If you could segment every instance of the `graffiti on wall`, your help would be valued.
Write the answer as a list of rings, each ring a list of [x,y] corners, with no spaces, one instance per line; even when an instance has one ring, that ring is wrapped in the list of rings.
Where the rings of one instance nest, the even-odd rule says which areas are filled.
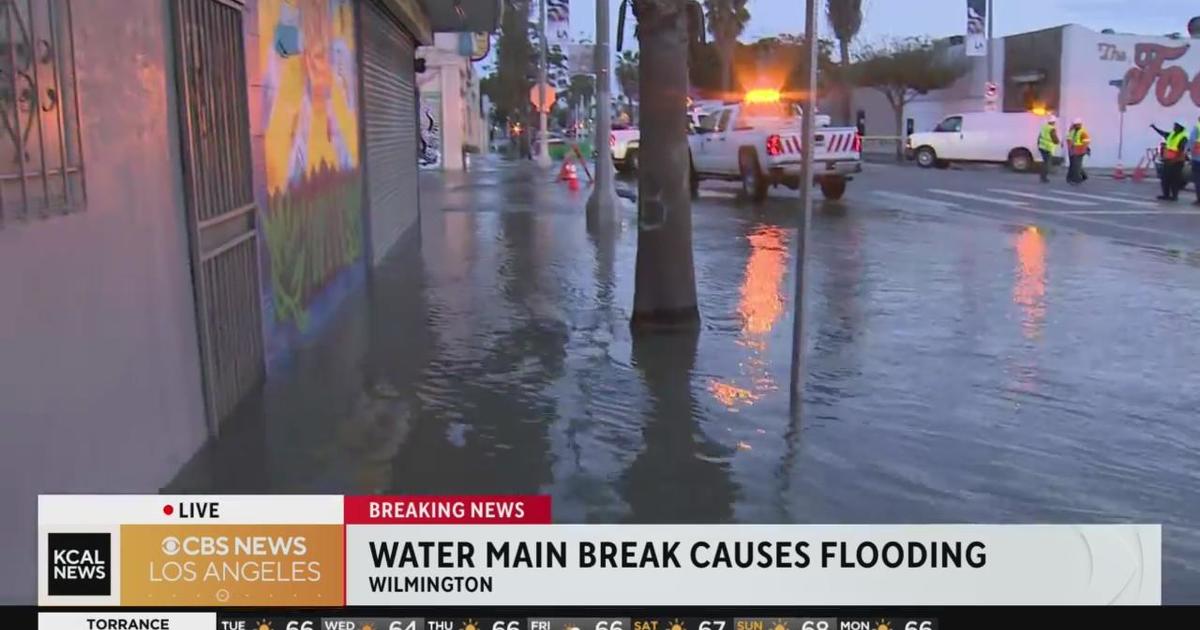
[[[440,114],[440,99],[438,95],[422,96],[421,101],[420,114],[418,122],[421,136],[419,163],[422,167],[436,167],[441,165],[442,157]]]
[[[272,319],[267,325],[303,333],[309,328],[311,307],[335,283],[362,260],[363,244],[355,39],[353,0],[258,0],[259,56],[263,87],[262,138],[267,202],[263,220],[264,243],[264,285],[269,288]]]
[[[440,89],[441,79],[441,70],[437,68],[430,68],[417,76],[417,85],[419,96],[418,130],[420,135],[420,150],[418,158],[419,166],[423,168],[439,168],[442,163],[442,97]]]

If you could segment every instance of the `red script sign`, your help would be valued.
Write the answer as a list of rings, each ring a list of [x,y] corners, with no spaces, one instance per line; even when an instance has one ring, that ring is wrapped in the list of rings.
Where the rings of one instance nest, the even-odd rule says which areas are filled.
[[[1188,93],[1194,105],[1200,106],[1200,72],[1190,78],[1185,70],[1178,66],[1164,67],[1165,62],[1176,60],[1184,56],[1190,47],[1189,43],[1175,47],[1149,43],[1135,45],[1135,67],[1126,72],[1125,81],[1129,87],[1127,104],[1132,105],[1141,104],[1153,86],[1156,98],[1163,107],[1173,107]]]

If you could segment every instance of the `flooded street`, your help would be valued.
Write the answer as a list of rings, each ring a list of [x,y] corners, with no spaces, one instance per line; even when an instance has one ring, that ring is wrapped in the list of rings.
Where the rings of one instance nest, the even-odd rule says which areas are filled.
[[[427,177],[422,194],[421,243],[402,243],[322,338],[272,374],[265,388],[177,478],[171,491],[382,493],[548,493],[559,522],[1038,523],[1138,522],[1164,524],[1164,602],[1178,602],[1200,591],[1200,275],[1195,256],[1162,239],[1195,245],[1200,215],[1164,217],[1179,224],[1125,233],[1117,223],[1081,226],[1030,213],[991,215],[970,208],[888,202],[869,192],[883,186],[917,195],[927,173],[901,168],[868,172],[853,182],[843,202],[817,202],[810,238],[806,393],[799,421],[788,412],[797,201],[779,192],[761,207],[737,200],[725,187],[706,188],[694,205],[694,249],[702,326],[696,334],[634,335],[629,328],[637,235],[631,206],[616,234],[588,234],[582,208],[588,192],[547,185],[524,166],[493,162],[468,175]],[[955,173],[947,186],[978,187],[969,175]]]

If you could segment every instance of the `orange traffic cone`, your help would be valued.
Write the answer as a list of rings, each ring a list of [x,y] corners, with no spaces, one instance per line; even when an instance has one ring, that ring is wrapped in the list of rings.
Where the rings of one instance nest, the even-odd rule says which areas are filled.
[[[1126,176],[1123,167],[1123,163],[1119,160],[1116,165],[1112,175],[1113,179],[1118,180],[1124,180]]]
[[[577,174],[577,170],[574,164],[568,161],[564,166],[565,175],[564,179],[568,184],[568,188],[572,191],[577,191],[579,188],[579,182]]]
[[[1144,161],[1139,161],[1138,165],[1134,168],[1131,179],[1135,182],[1140,182],[1144,180],[1146,176]]]

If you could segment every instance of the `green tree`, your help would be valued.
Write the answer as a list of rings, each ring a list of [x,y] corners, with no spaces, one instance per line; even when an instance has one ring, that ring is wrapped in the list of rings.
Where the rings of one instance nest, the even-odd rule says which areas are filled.
[[[850,48],[851,44],[861,28],[863,20],[863,0],[828,0],[826,7],[826,17],[838,41],[843,79],[847,73],[850,63]],[[842,81],[840,86],[843,92],[841,96],[841,112],[843,122],[849,123],[851,115],[851,87],[846,81]]]
[[[530,72],[530,61],[536,59],[533,41],[528,36],[530,5],[531,0],[508,0],[501,22],[500,34],[497,40],[497,65],[493,80],[487,86],[488,94],[499,112],[503,112],[506,120],[510,122],[525,121],[531,107],[528,96],[535,75]]]
[[[631,103],[639,98],[639,77],[640,55],[638,51],[625,50],[618,56],[615,73],[621,91]]]
[[[931,43],[927,38],[907,38],[889,42],[882,45],[865,49],[858,60],[849,70],[849,77],[856,86],[875,88],[885,96],[893,110],[897,132],[902,129],[902,121],[905,106],[915,97],[930,91],[948,87],[965,74],[969,68],[961,59],[953,58],[945,45]],[[897,160],[903,159],[902,142],[898,142],[896,149]]]
[[[566,99],[569,105],[573,108],[578,108],[586,110],[595,99],[596,85],[594,75],[575,75],[570,77],[569,85],[567,86]]]
[[[708,28],[714,39],[721,63],[721,89],[727,91],[733,90],[733,74],[735,45],[750,18],[750,14],[746,6],[748,0],[704,0],[704,6]]]

